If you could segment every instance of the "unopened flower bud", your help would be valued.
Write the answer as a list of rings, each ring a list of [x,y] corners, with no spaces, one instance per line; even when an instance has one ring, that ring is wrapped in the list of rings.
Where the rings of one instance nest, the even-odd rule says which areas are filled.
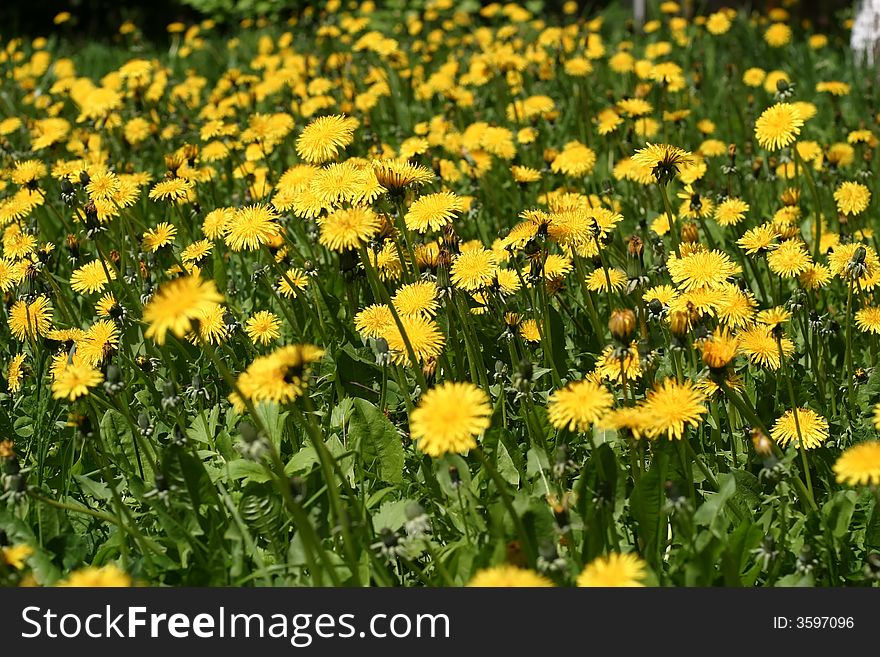
[[[684,337],[687,333],[689,326],[689,317],[687,313],[682,311],[674,311],[669,314],[670,328],[673,335],[677,337]]]
[[[633,333],[636,323],[635,315],[631,309],[616,309],[611,314],[608,326],[612,336],[620,340],[624,341]]]
[[[699,232],[696,224],[692,222],[688,222],[683,224],[681,228],[681,242],[694,243],[699,240]]]
[[[769,456],[772,452],[772,443],[769,437],[757,428],[753,428],[751,432],[751,437],[756,453],[762,456]]]
[[[632,235],[627,242],[627,249],[628,255],[635,258],[639,258],[642,256],[644,249],[644,241],[638,236]]]

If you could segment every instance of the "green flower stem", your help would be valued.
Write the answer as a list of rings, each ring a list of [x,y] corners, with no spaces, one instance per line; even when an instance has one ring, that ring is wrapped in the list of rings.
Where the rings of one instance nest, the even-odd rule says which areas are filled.
[[[378,299],[385,303],[389,309],[403,341],[421,394],[427,391],[428,387],[423,373],[403,324],[387,290],[377,276],[365,245],[361,245],[361,259],[363,263],[371,286]]]
[[[812,505],[815,506],[813,490],[811,480],[810,468],[806,454],[806,446],[804,442],[800,426],[798,414],[798,406],[795,395],[791,378],[783,361],[784,357],[781,344],[781,335],[777,332],[777,343],[780,359],[780,369],[786,382],[790,403],[795,424],[806,482],[807,491],[809,495],[809,499],[813,501]]]
[[[543,344],[542,344],[545,360],[549,365],[554,382],[557,387],[561,387],[562,381],[553,354],[552,333],[550,325],[549,303],[546,277],[542,275],[542,279],[539,288],[539,295],[541,302],[542,316],[542,320],[544,328],[542,335]]]
[[[756,425],[766,436],[771,435],[766,426],[763,422],[757,415],[750,405],[745,402],[729,387],[725,381],[720,380],[718,384],[728,398],[734,405],[738,412],[750,422],[754,428]],[[816,504],[802,480],[795,473],[791,477],[802,499],[806,500],[810,508],[814,511],[818,511]],[[783,455],[779,446],[773,443],[774,454],[780,459]]]
[[[505,508],[510,516],[528,559],[529,563],[534,563],[536,559],[537,554],[530,538],[520,517],[517,513],[513,505],[513,501],[506,483],[500,476],[495,468],[482,450],[478,447],[472,450],[481,462],[484,468],[489,475],[498,490]]]
[[[272,579],[268,572],[261,553],[246,524],[242,518],[235,504],[231,498],[222,481],[219,480],[214,483],[218,488],[220,492],[220,496],[238,528],[243,540],[249,551],[252,554],[260,575],[264,581],[264,585],[269,586],[272,584]]]
[[[130,536],[135,542],[142,541],[138,544],[149,548],[148,552],[142,552],[148,561],[152,562],[149,551],[161,557],[163,553],[160,547],[150,540],[145,538],[138,530],[113,515],[84,506],[69,504],[46,497],[32,490],[28,490],[27,495],[37,501],[61,510],[83,514],[115,526]]]
[[[680,257],[680,241],[676,224],[676,217],[672,210],[672,208],[668,197],[667,184],[660,183],[658,186],[660,190],[664,208],[667,214],[669,223],[669,230],[674,250],[676,257]]]
[[[465,293],[453,289],[453,299],[454,307],[460,320],[461,331],[464,339],[465,348],[471,380],[482,387],[488,396],[489,388],[482,356],[482,351],[474,329],[469,306],[467,305]]]
[[[412,281],[418,280],[420,273],[414,249],[412,237],[405,223],[405,214],[402,196],[395,197],[395,210],[393,214],[396,227],[406,246],[409,259],[409,268],[402,267],[410,273]],[[397,238],[394,243],[397,247],[402,266],[406,264],[400,249]]]
[[[324,477],[328,487],[328,494],[335,521],[341,529],[343,537],[343,547],[349,560],[353,578],[356,586],[361,586],[357,553],[355,549],[355,543],[351,534],[350,522],[343,508],[342,500],[335,480],[333,464],[335,460],[329,451],[321,435],[319,428],[315,426],[312,414],[307,418],[295,404],[289,404],[288,407],[297,422],[304,427],[319,458]],[[348,488],[348,483],[344,476],[339,478],[339,484]]]
[[[541,321],[536,321],[538,331],[543,350],[545,360],[554,377],[554,382],[559,381],[559,376],[555,369],[552,359],[552,355],[551,346],[549,342],[549,326],[548,321],[549,315],[545,304],[537,299],[532,294],[532,286],[528,285],[522,272],[522,268],[516,259],[512,259],[520,282],[521,287],[526,293],[530,308],[534,311],[541,307]]]
[[[846,377],[848,398],[850,408],[855,408],[855,404],[853,382],[853,376],[854,370],[852,356],[852,329],[853,309],[852,305],[853,293],[853,281],[850,279],[848,287],[846,307],[845,348],[845,361],[844,376]]]
[[[297,292],[298,288],[294,284],[286,272],[275,259],[271,252],[266,245],[262,245],[269,262],[280,277],[289,287],[293,291],[294,295],[299,296]],[[267,285],[289,323],[299,331],[299,322],[289,311],[287,305],[283,302],[271,281],[267,281]],[[310,304],[304,303],[307,313],[311,315],[314,324],[317,328],[320,334],[323,343],[327,344],[329,339],[324,326],[320,318],[316,316],[314,310]]]
[[[267,441],[271,458],[271,467],[266,468],[275,476],[276,484],[298,528],[302,533],[305,555],[309,570],[319,586],[323,585],[322,571],[317,566],[314,554],[318,555],[327,571],[334,586],[340,586],[341,582],[321,543],[316,531],[303,508],[293,497],[283,465],[273,443]],[[234,379],[209,342],[202,339],[201,344],[228,385],[243,402],[260,432],[265,436],[270,435],[252,402],[241,390]]]
[[[597,341],[600,343],[604,340],[604,333],[591,293],[586,284],[586,276],[581,257],[575,254],[574,260],[577,278],[580,285],[589,318],[596,336]]]
[[[798,151],[796,142],[792,147],[796,162],[798,163],[800,168],[806,175],[807,180],[815,206],[814,210],[815,228],[813,255],[814,260],[818,261],[820,254],[820,248],[822,229],[821,200],[811,168],[804,162]]]
[[[101,465],[99,466],[111,492],[119,526],[127,525],[126,530],[132,537],[144,556],[150,561],[152,560],[148,553],[152,547],[143,535],[138,529],[129,509],[123,502],[118,490],[115,479],[107,466],[109,455],[101,434],[100,423],[100,413],[92,398],[89,398],[90,406],[96,417],[96,423],[94,428],[95,450],[100,456]],[[124,559],[127,555],[127,543],[122,543]],[[126,525],[126,520],[130,524]]]

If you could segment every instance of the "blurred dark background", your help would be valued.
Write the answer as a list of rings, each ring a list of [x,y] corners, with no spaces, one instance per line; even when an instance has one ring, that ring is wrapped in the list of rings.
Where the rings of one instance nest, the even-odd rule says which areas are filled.
[[[14,36],[36,36],[59,32],[75,39],[92,40],[113,39],[123,21],[130,20],[142,29],[145,37],[152,40],[166,39],[166,24],[177,21],[191,23],[206,18],[213,18],[222,23],[232,23],[248,17],[280,15],[286,17],[309,5],[322,8],[326,2],[310,2],[306,0],[0,0],[0,36],[7,39]],[[808,18],[821,28],[828,28],[839,24],[837,18],[839,10],[853,7],[853,0],[802,0],[792,11],[800,18]],[[753,0],[749,2],[733,0],[696,0],[690,4],[704,11],[726,6],[765,9],[784,4],[779,0]],[[583,13],[612,4],[631,7],[631,0],[581,0],[579,4]],[[542,3],[544,14],[560,13],[564,0],[549,0],[536,4],[523,0],[521,4],[533,8]],[[378,6],[394,6],[400,9],[422,5],[424,0],[375,0]],[[73,16],[72,20],[60,26],[53,25],[53,19],[58,13],[67,11]],[[657,0],[648,0],[649,7],[658,5]]]

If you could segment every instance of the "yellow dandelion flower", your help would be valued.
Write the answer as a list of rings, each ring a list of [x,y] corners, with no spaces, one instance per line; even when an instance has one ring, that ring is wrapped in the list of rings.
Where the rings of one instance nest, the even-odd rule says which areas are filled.
[[[319,243],[333,251],[341,252],[358,248],[367,242],[378,233],[381,227],[381,220],[372,209],[358,206],[346,209],[340,209],[319,220],[320,230]]]
[[[258,311],[251,316],[245,323],[245,330],[247,334],[253,342],[261,344],[265,346],[280,337],[280,330],[281,322],[277,315],[268,311]]]
[[[417,361],[422,362],[440,355],[445,343],[445,338],[438,325],[432,320],[421,315],[411,315],[400,318],[403,329],[402,334],[396,323],[391,324],[382,336],[386,339],[394,361],[399,364],[409,364],[409,355],[403,335],[406,335]]]
[[[684,290],[706,287],[719,287],[730,278],[741,271],[739,265],[735,264],[726,253],[716,250],[700,250],[679,258],[671,256],[667,265],[670,276],[678,288]]]
[[[483,248],[477,248],[460,254],[455,259],[451,268],[451,280],[454,285],[469,292],[475,291],[488,286],[492,283],[498,268],[497,260],[493,251]]]
[[[860,183],[852,182],[843,182],[837,188],[834,193],[834,198],[837,205],[838,211],[846,215],[856,215],[861,213],[868,207],[871,197],[871,192],[866,186]]]
[[[451,192],[440,192],[419,197],[411,205],[405,215],[407,229],[423,233],[429,230],[438,230],[452,222],[456,215],[464,210],[464,204],[462,198]]]
[[[647,437],[652,439],[664,435],[671,439],[682,439],[686,426],[697,426],[707,410],[704,405],[705,397],[689,380],[679,384],[673,378],[668,378],[648,392],[645,400],[638,406],[644,415],[644,430]]]
[[[838,458],[833,467],[837,482],[845,485],[854,486],[880,485],[880,441],[868,441],[848,447]]]
[[[144,249],[154,253],[161,248],[172,244],[177,233],[176,227],[167,222],[161,222],[155,227],[150,229],[143,234],[142,242]]]
[[[680,148],[666,144],[654,144],[648,143],[645,148],[637,150],[632,158],[634,163],[649,170],[656,181],[661,184],[665,184],[672,180],[680,171],[681,167],[691,162],[692,158],[691,153]]]
[[[53,398],[58,399],[66,399],[73,401],[78,398],[89,394],[89,388],[97,387],[103,380],[103,376],[100,371],[85,363],[70,362],[66,364],[60,372],[56,374],[52,386]]]
[[[793,143],[800,133],[804,120],[796,107],[789,103],[778,103],[765,110],[755,122],[755,134],[760,146],[770,150],[778,150]]]
[[[15,393],[20,392],[24,376],[24,362],[27,354],[21,353],[14,356],[10,361],[7,371],[7,386],[10,392]]]
[[[417,408],[411,413],[410,420],[411,437],[416,440],[421,451],[433,457],[439,457],[449,453],[462,454],[477,446],[476,438],[489,428],[492,409],[488,397],[480,388],[470,383],[445,382],[427,391],[420,400]]]
[[[758,366],[767,368],[774,371],[779,369],[782,358],[788,359],[794,354],[794,343],[786,336],[781,336],[781,351],[774,336],[772,327],[761,324],[742,330],[737,334],[739,345],[739,352],[746,356],[750,362]]]
[[[149,199],[156,201],[170,201],[174,203],[181,203],[187,199],[191,190],[194,188],[194,183],[183,178],[173,178],[163,180],[155,184],[151,189],[149,193]]]
[[[57,583],[56,586],[63,587],[78,587],[83,588],[106,587],[132,587],[132,578],[113,563],[100,567],[91,566],[74,571],[66,578]]]
[[[647,565],[640,557],[632,553],[611,553],[605,556],[596,558],[586,566],[577,578],[577,587],[643,587]]]
[[[352,118],[338,115],[331,115],[317,118],[307,125],[296,141],[296,150],[300,157],[312,164],[320,164],[335,158],[339,150],[349,145],[353,140],[354,131],[358,125],[358,121]]]
[[[783,447],[790,442],[807,449],[814,449],[818,447],[828,439],[828,423],[826,419],[810,409],[806,408],[801,408],[794,410],[788,410],[781,417],[777,419],[770,431],[771,438]]]
[[[224,299],[217,291],[213,280],[203,281],[197,276],[188,276],[178,278],[161,286],[144,308],[143,319],[149,325],[145,333],[146,337],[155,339],[158,344],[164,344],[167,332],[170,331],[178,337],[183,337],[191,328],[193,323]]]
[[[392,299],[392,303],[400,316],[414,315],[419,314],[430,316],[435,315],[439,305],[438,299],[439,289],[436,283],[432,281],[418,281],[399,288]]]
[[[116,280],[116,275],[114,269],[108,264],[98,260],[94,260],[80,267],[72,273],[70,281],[71,289],[77,292],[84,293],[94,293],[103,290],[110,280]]]
[[[566,428],[570,431],[585,432],[607,412],[613,404],[614,398],[606,388],[592,381],[582,380],[568,384],[565,388],[554,391],[548,399],[548,419],[553,426],[559,428]]]
[[[12,333],[18,340],[23,341],[28,337],[36,337],[48,334],[51,325],[53,308],[50,299],[45,295],[39,295],[35,300],[29,303],[22,299],[15,302],[9,312],[8,324]]]
[[[224,236],[225,241],[232,251],[255,250],[279,236],[281,229],[277,222],[279,216],[272,207],[264,204],[256,204],[241,208],[235,211],[226,228]]]

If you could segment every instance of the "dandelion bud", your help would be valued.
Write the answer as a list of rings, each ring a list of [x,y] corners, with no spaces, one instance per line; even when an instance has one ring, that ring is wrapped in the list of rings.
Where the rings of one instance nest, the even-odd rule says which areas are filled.
[[[627,251],[629,256],[640,259],[644,251],[644,241],[638,236],[632,235],[627,242]]]
[[[684,337],[687,333],[690,322],[688,314],[682,311],[676,311],[669,314],[670,328],[673,335],[677,337]]]
[[[758,454],[762,456],[769,456],[772,452],[772,443],[769,437],[756,427],[751,430],[751,439],[756,452]]]
[[[83,170],[79,175],[80,184],[84,187],[89,184],[91,180],[90,176],[87,171]]]
[[[433,357],[426,359],[422,366],[422,371],[425,378],[429,380],[433,378],[436,372],[437,364],[437,359]]]
[[[251,423],[247,421],[243,421],[238,425],[239,432],[243,440],[248,443],[252,443],[258,439],[258,433],[256,427]]]
[[[681,230],[681,242],[694,243],[699,240],[699,232],[696,224],[692,222],[687,222],[682,225]]]
[[[636,320],[635,315],[631,309],[617,309],[612,312],[608,325],[610,331],[612,336],[622,341],[626,341],[633,332],[635,328]]]
[[[563,504],[556,502],[553,506],[553,513],[558,528],[562,531],[566,531],[569,529],[570,525],[569,515],[567,510]]]
[[[865,575],[869,580],[876,581],[880,580],[880,554],[873,552],[866,557],[866,562],[864,568]]]
[[[288,480],[288,484],[292,495],[295,500],[301,501],[305,495],[306,488],[305,487],[305,480],[299,476],[291,476]]]
[[[798,205],[800,193],[798,189],[794,188],[788,188],[781,194],[781,199],[782,203],[786,206],[794,206]]]
[[[532,362],[526,359],[522,359],[518,367],[518,375],[520,379],[530,382],[532,380],[533,372],[533,367]]]
[[[738,341],[736,337],[732,336],[727,331],[717,330],[706,338],[700,345],[703,362],[715,373],[719,373],[735,358],[737,351]]]

